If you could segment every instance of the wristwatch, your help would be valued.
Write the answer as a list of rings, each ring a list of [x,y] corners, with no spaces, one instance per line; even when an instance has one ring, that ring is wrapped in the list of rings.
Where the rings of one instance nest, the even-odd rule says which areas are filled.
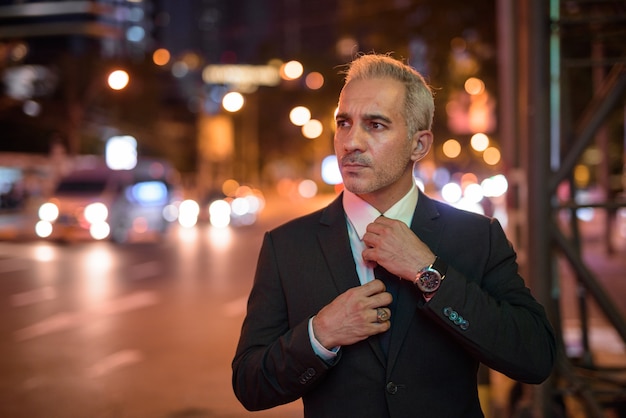
[[[437,256],[434,262],[429,266],[426,267],[418,272],[414,281],[415,286],[428,297],[430,295],[437,291],[445,277],[447,269],[447,264]]]

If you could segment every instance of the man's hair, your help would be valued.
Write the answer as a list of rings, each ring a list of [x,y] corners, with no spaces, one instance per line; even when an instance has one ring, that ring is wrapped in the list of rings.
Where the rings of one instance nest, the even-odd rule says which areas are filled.
[[[409,137],[419,130],[431,130],[434,116],[434,102],[433,93],[421,74],[409,65],[403,63],[387,54],[360,54],[349,64],[344,72],[346,84],[353,80],[360,80],[378,78],[390,78],[403,83],[406,87],[405,100],[405,115]]]

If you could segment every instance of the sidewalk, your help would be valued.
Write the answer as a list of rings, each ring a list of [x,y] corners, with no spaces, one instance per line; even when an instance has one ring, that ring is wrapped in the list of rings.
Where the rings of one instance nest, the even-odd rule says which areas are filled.
[[[598,353],[598,363],[602,365],[626,367],[626,348],[623,340],[611,322],[606,316],[601,306],[597,303],[592,294],[579,285],[574,271],[563,256],[559,261],[559,272],[561,280],[560,299],[561,314],[563,323],[564,337],[572,355],[576,354],[576,349],[581,349],[579,336],[571,330],[581,325],[581,309],[580,300],[582,295],[586,301],[587,315],[590,330],[590,345],[592,350]],[[583,237],[582,256],[586,266],[593,274],[595,280],[606,295],[612,306],[621,316],[621,321],[626,321],[626,236],[620,232],[621,228],[617,224],[611,231],[611,241],[613,245],[613,253],[610,253],[607,247],[602,213],[598,213],[592,222],[581,224],[581,236]]]

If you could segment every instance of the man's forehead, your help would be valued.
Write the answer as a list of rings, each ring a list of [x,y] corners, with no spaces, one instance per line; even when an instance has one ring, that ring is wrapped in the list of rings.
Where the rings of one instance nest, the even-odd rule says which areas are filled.
[[[387,85],[382,88],[364,88],[365,83],[359,83],[363,80],[354,80],[347,84],[342,91],[339,98],[338,109],[338,114],[365,115],[380,115],[392,112],[403,106],[403,85],[397,86]]]

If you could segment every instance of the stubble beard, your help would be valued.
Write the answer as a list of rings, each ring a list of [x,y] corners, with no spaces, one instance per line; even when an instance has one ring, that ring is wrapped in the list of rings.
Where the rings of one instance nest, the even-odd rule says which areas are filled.
[[[366,176],[352,174],[342,175],[344,183],[344,187],[349,191],[357,195],[370,194],[385,188],[395,183],[404,175],[409,164],[412,172],[413,163],[408,156],[402,160],[397,160],[392,164],[384,169],[373,173],[366,173]]]

